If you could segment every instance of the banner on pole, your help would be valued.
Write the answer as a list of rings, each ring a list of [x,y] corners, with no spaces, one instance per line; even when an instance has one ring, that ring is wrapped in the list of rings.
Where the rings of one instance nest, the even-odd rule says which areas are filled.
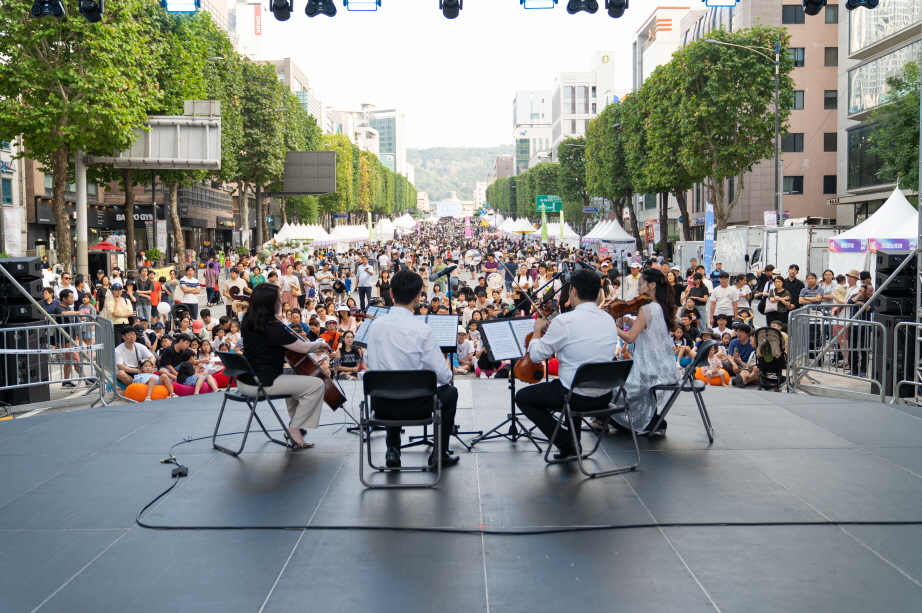
[[[8,253],[12,257],[22,257],[22,242],[21,238],[22,226],[22,216],[20,208],[8,207],[2,208],[3,214],[4,242],[2,250]]]
[[[707,201],[705,216],[705,246],[704,263],[706,274],[710,274],[712,267],[716,229],[713,204]]]
[[[166,253],[167,247],[167,220],[157,220],[156,237],[156,246],[161,252]]]

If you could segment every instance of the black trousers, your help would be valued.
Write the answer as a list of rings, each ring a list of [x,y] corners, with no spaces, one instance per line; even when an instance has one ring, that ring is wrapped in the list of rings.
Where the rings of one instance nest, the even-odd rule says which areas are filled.
[[[372,288],[369,286],[359,286],[358,289],[360,304],[360,309],[364,311],[366,309],[366,305],[371,302],[372,292]]]
[[[373,398],[371,406],[374,412],[374,416],[383,419],[406,419],[411,420],[424,419],[432,415],[432,404],[430,398],[421,398],[402,401],[377,398]],[[441,444],[440,450],[444,451],[448,450],[450,438],[453,432],[458,398],[457,389],[451,385],[444,385],[437,388],[437,396],[441,404],[442,427]],[[386,442],[388,448],[401,446],[400,427],[387,427]]]
[[[558,420],[551,414],[563,409],[569,390],[563,386],[559,379],[548,382],[531,385],[518,391],[515,398],[517,404],[522,413],[532,421],[550,441]],[[571,399],[571,410],[589,410],[605,408],[612,400],[612,391],[598,397],[592,397],[584,396],[574,393]],[[569,431],[562,426],[553,442],[561,450],[572,449],[572,439]],[[576,438],[580,441],[581,435],[580,424],[576,424]]]

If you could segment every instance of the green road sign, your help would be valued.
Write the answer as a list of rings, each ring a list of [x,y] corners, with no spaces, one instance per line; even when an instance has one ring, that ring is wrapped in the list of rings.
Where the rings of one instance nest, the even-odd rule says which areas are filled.
[[[545,212],[549,213],[554,212],[558,213],[562,211],[562,199],[557,195],[536,195],[536,212]]]

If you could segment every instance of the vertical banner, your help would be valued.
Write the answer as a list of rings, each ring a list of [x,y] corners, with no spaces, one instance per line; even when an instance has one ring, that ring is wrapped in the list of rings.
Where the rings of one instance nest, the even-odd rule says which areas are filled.
[[[22,242],[21,238],[22,226],[22,216],[20,208],[4,207],[2,210],[4,219],[0,220],[3,224],[4,243],[1,249],[13,257],[22,257]]]
[[[565,222],[563,210],[562,208],[560,212],[559,227],[559,236],[558,238],[562,240],[564,236],[564,226]]]
[[[542,211],[541,224],[541,243],[548,243],[548,235],[547,224],[546,213]]]
[[[154,222],[150,220],[144,221],[147,237],[147,248],[150,249],[154,244]]]
[[[714,251],[714,244],[716,231],[713,204],[707,201],[705,216],[705,246],[704,263],[706,274],[710,275],[712,268],[712,263]]]
[[[162,253],[166,253],[167,249],[167,220],[157,220],[156,235],[156,246]]]
[[[368,213],[367,224],[369,236],[369,242],[372,242],[374,240],[373,233],[372,215],[370,211]]]

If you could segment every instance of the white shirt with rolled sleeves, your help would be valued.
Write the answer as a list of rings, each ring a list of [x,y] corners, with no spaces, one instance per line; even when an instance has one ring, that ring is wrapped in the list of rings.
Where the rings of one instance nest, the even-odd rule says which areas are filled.
[[[452,379],[452,371],[442,352],[430,327],[420,319],[415,318],[412,312],[404,307],[394,305],[387,314],[376,319],[369,329],[366,339],[367,347],[364,360],[370,370],[429,370],[435,372],[439,386],[449,384]]]
[[[372,281],[374,274],[373,268],[370,263],[365,265],[359,264],[357,272],[358,280],[357,287],[372,287]]]
[[[570,389],[578,367],[584,364],[611,361],[619,347],[617,328],[614,318],[605,311],[597,307],[594,302],[586,302],[578,305],[574,310],[560,315],[552,320],[544,336],[530,342],[528,350],[530,359],[534,362],[550,358],[556,354],[559,361],[559,379],[566,389]],[[577,388],[576,392],[584,396],[595,397],[603,395],[612,390]]]

